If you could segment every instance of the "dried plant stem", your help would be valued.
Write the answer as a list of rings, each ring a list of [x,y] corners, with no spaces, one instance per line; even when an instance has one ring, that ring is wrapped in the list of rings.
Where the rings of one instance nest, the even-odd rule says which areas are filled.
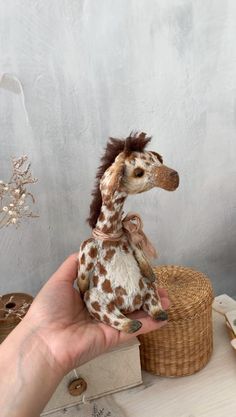
[[[0,229],[7,225],[8,220],[8,216],[6,213],[0,220]]]
[[[12,224],[17,227],[20,223],[20,219],[27,217],[39,217],[33,213],[30,209],[29,203],[34,203],[35,201],[34,197],[32,193],[28,191],[27,186],[29,184],[34,184],[38,180],[31,175],[30,168],[31,164],[27,162],[28,158],[27,156],[23,156],[17,159],[12,159],[12,174],[10,179],[7,183],[3,181],[0,181],[0,229],[4,227]]]

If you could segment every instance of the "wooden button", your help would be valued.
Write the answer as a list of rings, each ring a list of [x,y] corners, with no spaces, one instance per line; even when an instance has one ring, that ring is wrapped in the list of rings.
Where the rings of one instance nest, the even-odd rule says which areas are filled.
[[[85,380],[83,378],[79,378],[75,380],[74,380],[69,384],[68,388],[70,395],[75,396],[81,395],[87,388],[87,384]]]

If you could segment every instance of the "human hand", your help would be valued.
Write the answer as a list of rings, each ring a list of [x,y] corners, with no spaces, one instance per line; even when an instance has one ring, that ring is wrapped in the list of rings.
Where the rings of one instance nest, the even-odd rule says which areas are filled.
[[[74,368],[88,361],[114,346],[127,341],[134,336],[154,330],[158,329],[166,324],[166,321],[155,321],[143,311],[137,311],[129,315],[129,317],[138,319],[142,322],[142,326],[140,330],[133,334],[127,334],[119,331],[107,325],[92,319],[87,310],[85,305],[82,300],[80,294],[73,286],[74,280],[76,279],[78,266],[77,255],[73,254],[67,259],[51,277],[38,294],[31,306],[24,320],[28,320],[28,325],[35,329],[35,333],[41,343],[45,344],[46,349],[54,359],[61,372],[65,374]],[[160,288],[158,292],[161,298],[161,302],[164,309],[168,308],[170,303],[168,299],[166,290]]]

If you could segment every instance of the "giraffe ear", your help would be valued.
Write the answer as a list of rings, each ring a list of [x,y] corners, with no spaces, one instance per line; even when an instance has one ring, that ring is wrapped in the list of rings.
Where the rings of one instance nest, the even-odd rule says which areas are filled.
[[[163,163],[163,159],[161,155],[156,152],[152,151],[151,152],[152,154],[156,156],[159,161],[159,162]]]
[[[123,153],[120,153],[116,158],[114,163],[106,170],[103,185],[103,200],[106,201],[110,200],[113,195],[114,195],[115,191],[120,191],[121,181],[123,177],[125,170],[125,157]]]

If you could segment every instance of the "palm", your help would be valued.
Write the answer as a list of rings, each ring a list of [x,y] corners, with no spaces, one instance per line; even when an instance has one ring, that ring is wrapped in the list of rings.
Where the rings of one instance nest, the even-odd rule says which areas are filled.
[[[75,257],[70,257],[70,267],[68,259],[46,284],[36,298],[30,310],[31,315],[39,321],[40,333],[58,363],[62,368],[66,372],[89,360],[110,348],[122,342],[128,341],[132,336],[116,330],[111,327],[99,322],[92,320],[82,300],[78,291],[74,288],[72,284],[75,277]],[[130,315],[141,318],[143,325],[139,333],[143,333],[161,327],[162,323],[155,322],[143,312],[139,311]],[[162,298],[163,307],[168,308],[168,302],[166,298]],[[69,273],[69,280],[66,274]],[[163,293],[163,296],[167,295]]]

